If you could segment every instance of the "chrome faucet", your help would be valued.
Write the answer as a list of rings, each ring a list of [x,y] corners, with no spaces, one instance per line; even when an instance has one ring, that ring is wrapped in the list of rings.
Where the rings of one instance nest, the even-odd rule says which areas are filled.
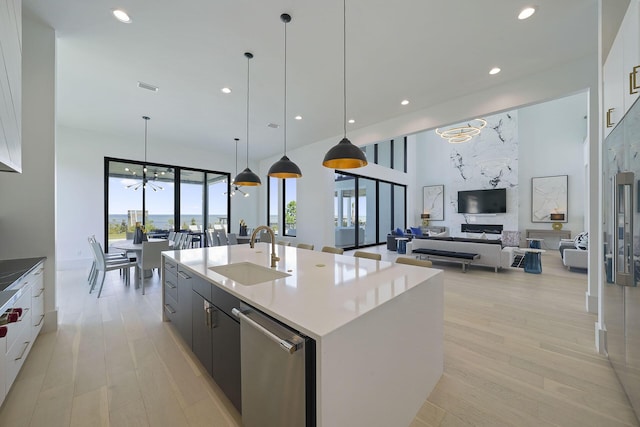
[[[271,263],[270,267],[275,269],[276,265],[276,261],[280,261],[280,258],[276,256],[275,251],[275,234],[273,230],[269,227],[265,225],[261,225],[256,227],[253,232],[251,236],[250,243],[250,247],[254,249],[255,242],[255,238],[257,234],[260,230],[265,230],[269,232],[271,239],[271,247],[272,245],[271,254]]]

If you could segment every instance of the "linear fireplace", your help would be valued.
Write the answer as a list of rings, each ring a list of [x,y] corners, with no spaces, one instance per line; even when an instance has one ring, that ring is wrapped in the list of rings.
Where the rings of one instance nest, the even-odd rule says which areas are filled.
[[[503,225],[491,224],[461,224],[461,232],[474,233],[499,234],[501,234],[503,230]]]

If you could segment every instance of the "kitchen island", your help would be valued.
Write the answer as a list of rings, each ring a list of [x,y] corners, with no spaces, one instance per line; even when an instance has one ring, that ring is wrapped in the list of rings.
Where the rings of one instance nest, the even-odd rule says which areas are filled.
[[[172,320],[171,313],[177,312],[172,306],[180,305],[180,288],[171,282],[171,268],[177,268],[186,277],[192,273],[218,291],[222,291],[314,340],[315,356],[315,405],[313,409],[315,426],[408,426],[438,381],[443,371],[443,274],[438,270],[280,246],[275,247],[280,260],[274,269],[289,276],[251,285],[244,285],[212,270],[219,266],[246,262],[269,267],[271,246],[262,242],[253,249],[246,245],[227,246],[163,252],[163,320]],[[188,343],[192,338],[188,331],[181,334]]]

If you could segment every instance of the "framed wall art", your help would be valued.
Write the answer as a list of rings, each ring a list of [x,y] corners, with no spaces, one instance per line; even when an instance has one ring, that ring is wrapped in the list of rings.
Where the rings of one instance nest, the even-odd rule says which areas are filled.
[[[422,213],[430,215],[429,220],[444,220],[444,185],[435,185],[431,186],[423,186],[423,209]]]
[[[561,176],[538,177],[531,178],[531,221],[534,223],[568,222],[568,175],[559,175]],[[550,217],[554,213],[554,220]],[[560,217],[564,219],[559,220]]]

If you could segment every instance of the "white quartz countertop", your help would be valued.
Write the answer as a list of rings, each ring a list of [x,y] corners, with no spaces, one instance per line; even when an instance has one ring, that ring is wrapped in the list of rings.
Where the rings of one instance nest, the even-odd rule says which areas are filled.
[[[269,256],[272,245],[258,242],[253,250],[249,245],[236,245],[163,252],[163,255],[185,266],[194,273],[242,300],[315,339],[320,338],[415,287],[426,283],[431,278],[443,272],[439,270],[365,259],[276,245],[276,252],[280,259],[275,270],[291,274],[291,276],[250,286],[240,284],[209,269],[214,266],[243,262],[249,262],[266,267],[270,265]]]

